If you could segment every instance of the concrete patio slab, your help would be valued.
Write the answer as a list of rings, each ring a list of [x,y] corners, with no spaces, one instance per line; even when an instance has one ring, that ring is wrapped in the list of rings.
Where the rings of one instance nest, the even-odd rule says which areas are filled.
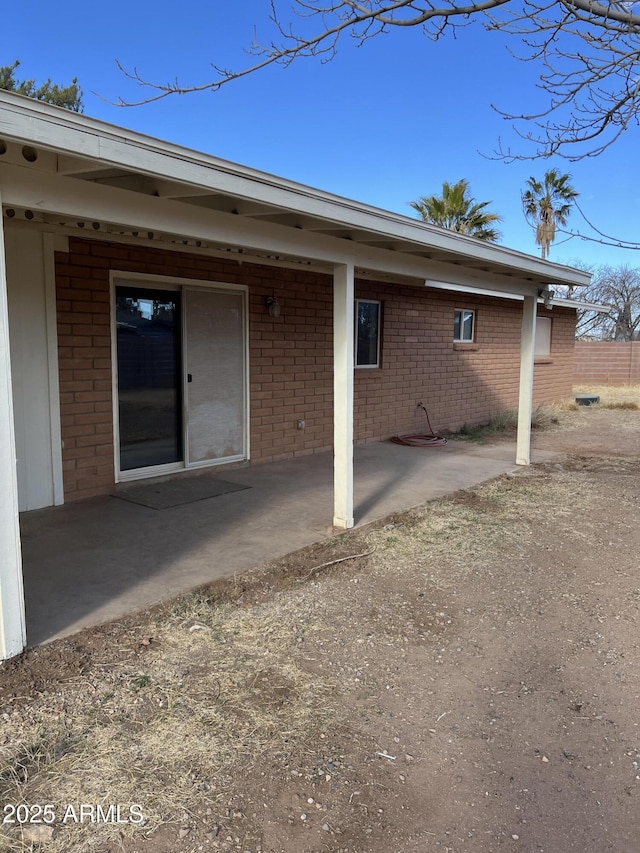
[[[29,646],[36,645],[144,608],[208,582],[237,573],[336,534],[332,527],[332,454],[325,453],[274,463],[188,476],[223,478],[250,488],[162,510],[152,509],[108,496],[24,514],[21,519],[28,639]],[[479,446],[455,441],[438,448],[411,448],[383,441],[355,447],[355,517],[359,526],[516,469],[514,444]],[[536,452],[536,461],[552,457],[554,453]]]

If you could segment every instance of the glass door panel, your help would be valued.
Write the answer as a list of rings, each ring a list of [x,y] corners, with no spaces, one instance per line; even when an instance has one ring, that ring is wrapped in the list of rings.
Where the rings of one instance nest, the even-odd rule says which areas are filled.
[[[180,308],[178,292],[137,287],[116,287],[116,300],[120,469],[124,471],[178,462],[183,460],[181,403]]]
[[[209,461],[246,458],[246,386],[244,297],[242,293],[190,288],[184,290],[187,387],[186,388],[188,419],[186,461],[188,465],[204,464]]]

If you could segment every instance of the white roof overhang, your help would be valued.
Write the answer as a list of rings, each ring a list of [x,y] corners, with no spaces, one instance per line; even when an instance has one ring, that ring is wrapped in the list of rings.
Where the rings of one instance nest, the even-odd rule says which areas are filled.
[[[612,310],[610,306],[557,296],[553,296],[553,288],[548,292],[543,291],[539,296],[538,302],[550,308],[559,307],[603,313],[611,313]],[[471,293],[484,296],[508,298],[518,300],[525,298],[520,294],[506,294],[494,291],[490,289],[472,288],[460,285],[439,283],[431,281],[425,284],[435,289],[446,289],[454,292]]]
[[[17,218],[37,219],[55,228],[77,228],[80,222],[88,235],[94,232],[123,237],[136,235],[223,253],[236,252],[253,259],[290,265],[302,264],[322,269],[352,262],[358,274],[423,285],[433,283],[489,290],[498,295],[526,295],[558,285],[587,286],[589,273],[555,264],[513,250],[454,233],[399,214],[389,212],[110,125],[15,94],[0,92],[0,191],[3,207]]]

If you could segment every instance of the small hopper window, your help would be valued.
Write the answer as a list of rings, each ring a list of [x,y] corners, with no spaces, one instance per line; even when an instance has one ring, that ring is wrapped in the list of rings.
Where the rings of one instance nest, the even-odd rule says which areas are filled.
[[[454,342],[473,342],[475,331],[475,311],[466,309],[456,309],[454,313]]]

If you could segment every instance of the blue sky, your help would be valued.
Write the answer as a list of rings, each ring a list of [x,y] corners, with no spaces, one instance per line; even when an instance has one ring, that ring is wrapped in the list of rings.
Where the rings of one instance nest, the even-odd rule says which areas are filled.
[[[540,104],[535,66],[512,59],[505,47],[516,46],[512,38],[471,26],[434,44],[416,30],[403,29],[378,38],[359,48],[346,37],[335,60],[326,64],[304,58],[288,68],[273,67],[233,83],[216,92],[171,97],[159,103],[121,109],[108,100],[140,98],[141,90],[117,70],[115,58],[150,80],[200,84],[211,77],[210,62],[238,69],[251,59],[244,52],[255,32],[269,36],[268,0],[156,2],[114,1],[93,5],[75,0],[46,4],[39,0],[17,0],[3,8],[0,38],[0,65],[21,59],[20,77],[65,83],[77,75],[84,91],[85,114],[395,212],[412,215],[408,201],[440,191],[443,180],[469,179],[472,194],[503,216],[501,244],[532,254],[539,253],[521,211],[520,194],[528,176],[541,177],[551,165],[571,173],[584,212],[603,232],[631,240],[640,238],[640,193],[635,168],[639,130],[632,130],[600,157],[572,163],[561,160],[506,163],[491,158],[500,136],[506,144],[518,144],[510,125],[491,108],[491,104],[516,112]],[[640,253],[559,237],[549,258],[558,262],[640,266]],[[575,213],[570,224],[586,232],[586,226]]]

